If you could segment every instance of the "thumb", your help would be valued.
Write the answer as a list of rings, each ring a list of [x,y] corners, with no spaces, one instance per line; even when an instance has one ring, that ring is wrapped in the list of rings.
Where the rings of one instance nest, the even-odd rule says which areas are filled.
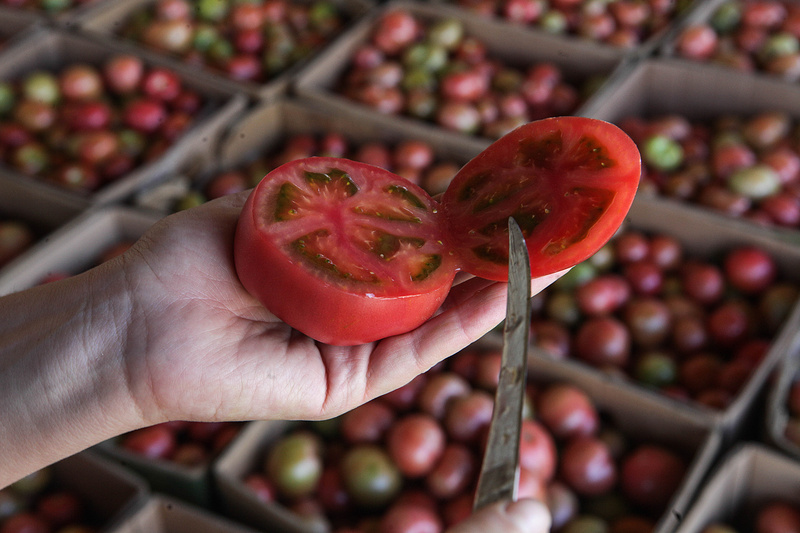
[[[497,502],[481,509],[465,520],[452,528],[448,529],[447,533],[485,533],[491,531],[501,531],[505,533],[546,533],[550,530],[551,518],[547,508],[542,502],[527,498],[512,502]]]

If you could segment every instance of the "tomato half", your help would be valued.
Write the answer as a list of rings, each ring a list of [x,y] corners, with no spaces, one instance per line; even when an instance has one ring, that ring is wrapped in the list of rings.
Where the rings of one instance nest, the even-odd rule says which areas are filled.
[[[561,117],[525,124],[494,143],[459,170],[439,204],[417,185],[381,168],[344,159],[319,157],[291,161],[267,174],[248,199],[238,222],[234,253],[237,272],[245,288],[281,320],[318,341],[340,345],[361,344],[412,330],[430,317],[448,294],[456,271],[462,270],[490,280],[508,280],[507,217],[514,216],[525,234],[534,278],[565,269],[589,257],[611,237],[630,209],[640,178],[640,155],[634,142],[611,123],[580,117]]]
[[[610,238],[624,220],[634,198],[641,172],[640,154],[634,142],[619,128],[607,122],[581,117],[555,117],[525,124],[496,141],[461,169],[445,192],[442,200],[453,248],[459,253],[459,267],[479,277],[503,281],[508,280],[508,243],[507,220],[512,215],[520,226],[525,237],[531,263],[531,276],[536,277],[563,270],[588,258]]]
[[[332,344],[360,344],[411,330],[429,318],[448,294],[456,269],[453,255],[445,244],[442,214],[438,204],[421,188],[394,174],[374,166],[342,159],[315,157],[288,162],[269,173],[248,198],[238,223],[234,249],[237,273],[245,288],[281,320],[319,341]]]

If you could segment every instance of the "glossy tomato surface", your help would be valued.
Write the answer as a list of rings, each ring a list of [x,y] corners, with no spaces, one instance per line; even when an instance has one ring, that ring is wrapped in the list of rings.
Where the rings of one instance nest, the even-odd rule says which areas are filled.
[[[459,255],[460,267],[473,274],[488,279],[504,281],[508,278],[508,247],[507,221],[512,215],[520,226],[526,239],[533,277],[549,274],[572,266],[588,258],[612,236],[626,216],[638,187],[641,170],[641,159],[636,145],[621,129],[607,122],[581,117],[557,117],[528,123],[505,135],[469,162],[457,173],[442,199],[452,245]]]
[[[339,345],[361,344],[412,330],[430,317],[446,297],[456,271],[463,270],[486,279],[504,281],[508,279],[508,218],[513,216],[524,232],[531,260],[531,276],[537,277],[565,269],[591,256],[611,237],[626,215],[634,197],[640,177],[640,157],[636,145],[624,132],[610,123],[579,117],[561,117],[524,124],[488,147],[459,171],[439,202],[432,199],[423,189],[399,176],[375,166],[334,157],[314,157],[291,161],[267,174],[246,202],[236,231],[235,258],[237,272],[245,288],[281,320],[318,341]]]
[[[360,344],[411,330],[429,318],[441,304],[449,291],[456,269],[454,258],[446,246],[440,208],[423,189],[394,174],[380,168],[343,159],[317,157],[291,161],[269,173],[249,197],[240,217],[235,242],[235,261],[238,275],[246,289],[280,319],[318,341],[337,345]]]

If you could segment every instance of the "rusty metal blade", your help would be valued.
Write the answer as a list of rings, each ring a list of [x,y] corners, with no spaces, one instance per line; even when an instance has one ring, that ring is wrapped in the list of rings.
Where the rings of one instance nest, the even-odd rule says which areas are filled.
[[[529,258],[523,235],[517,223],[513,218],[509,218],[509,275],[507,309],[503,338],[502,363],[488,438],[474,503],[475,510],[497,501],[515,499],[519,468],[520,429],[526,382],[528,340],[530,325],[530,290],[531,282]]]

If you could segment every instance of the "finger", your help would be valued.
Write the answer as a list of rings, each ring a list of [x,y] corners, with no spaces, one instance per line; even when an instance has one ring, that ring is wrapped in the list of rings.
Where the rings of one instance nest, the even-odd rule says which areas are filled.
[[[544,504],[538,501],[526,498],[513,502],[498,502],[482,508],[467,519],[459,524],[447,530],[447,533],[485,533],[491,531],[501,531],[505,533],[546,533],[550,530],[551,520],[550,513]]]

